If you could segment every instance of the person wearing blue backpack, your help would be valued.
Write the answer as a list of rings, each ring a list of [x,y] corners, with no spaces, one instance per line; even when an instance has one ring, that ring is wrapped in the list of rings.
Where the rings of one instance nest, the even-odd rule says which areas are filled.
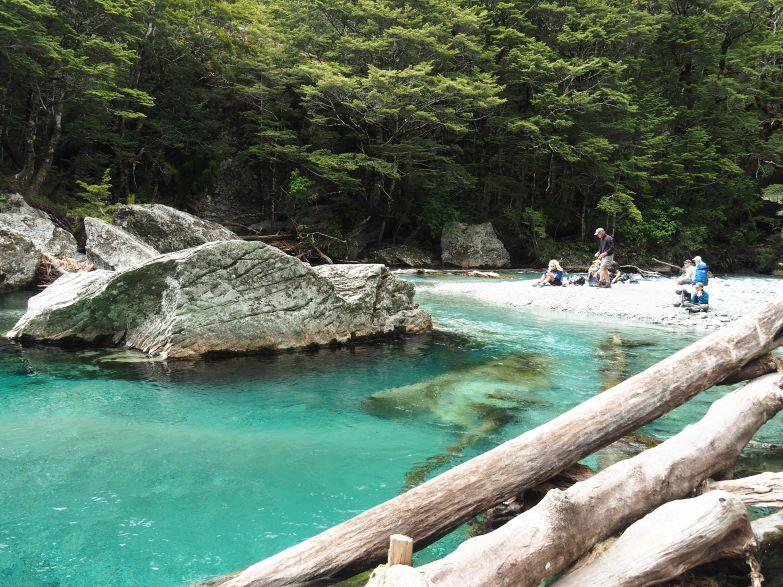
[[[693,261],[695,266],[695,270],[693,280],[694,283],[698,282],[706,286],[708,283],[708,276],[709,268],[707,264],[703,262],[702,258],[699,256],[694,256]]]

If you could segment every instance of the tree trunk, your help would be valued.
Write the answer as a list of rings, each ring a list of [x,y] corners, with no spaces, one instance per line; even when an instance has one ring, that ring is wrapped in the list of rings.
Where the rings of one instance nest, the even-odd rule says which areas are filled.
[[[53,127],[52,134],[48,142],[46,153],[41,163],[30,184],[29,191],[33,194],[37,194],[43,185],[51,168],[56,149],[59,144],[62,134],[62,122],[64,102],[64,96],[61,95],[53,107],[54,111],[53,118]]]
[[[15,180],[22,186],[26,187],[30,182],[33,177],[35,171],[36,155],[35,149],[38,120],[37,114],[38,110],[38,95],[31,91],[28,94],[26,103],[27,116],[27,120],[24,141],[23,155],[24,161],[22,169],[15,176]]]
[[[740,499],[726,492],[718,491],[692,498],[666,503],[629,527],[618,540],[592,560],[577,568],[553,583],[551,587],[643,587],[668,581],[697,566],[725,558],[744,557],[755,550],[756,544],[745,507]]]
[[[728,325],[635,376],[577,406],[554,420],[505,443],[343,523],[248,568],[224,583],[228,587],[299,584],[351,576],[383,561],[390,534],[400,533],[413,537],[416,549],[421,549],[478,514],[526,489],[537,485],[595,451],[680,405],[754,359],[779,345],[783,339],[783,303],[783,298],[767,305],[758,312]]]
[[[721,490],[732,493],[742,500],[745,505],[768,508],[783,508],[783,472],[766,472],[761,474],[735,480],[725,480],[709,484],[707,488],[709,491],[716,490]]]
[[[592,548],[666,502],[686,497],[694,492],[704,480],[717,472],[732,468],[742,449],[761,425],[783,408],[783,376],[772,374],[756,380],[713,403],[704,418],[665,442],[632,458],[616,463],[587,480],[576,484],[564,491],[551,490],[538,506],[524,513],[494,532],[468,540],[445,558],[415,569],[433,585],[466,586],[480,585],[534,587],[547,578],[566,568]],[[589,581],[566,584],[571,585],[595,585]]]

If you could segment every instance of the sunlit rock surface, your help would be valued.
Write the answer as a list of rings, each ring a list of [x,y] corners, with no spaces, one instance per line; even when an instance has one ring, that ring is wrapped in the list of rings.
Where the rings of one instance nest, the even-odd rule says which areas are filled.
[[[41,252],[33,241],[24,234],[16,230],[7,227],[0,224],[0,292],[12,291],[32,285],[35,281],[37,268],[41,260]]]
[[[72,235],[55,224],[46,213],[31,206],[18,194],[1,194],[0,199],[0,227],[5,229],[18,231],[35,244],[39,252],[46,252],[56,257],[73,257],[77,249],[77,244],[75,239]]]
[[[86,239],[85,252],[88,258],[97,268],[111,270],[123,270],[137,265],[158,255],[158,251],[144,243],[133,235],[118,227],[100,219],[89,217],[84,219]]]
[[[510,267],[510,255],[496,235],[491,223],[475,224],[467,224],[454,222],[444,227],[441,238],[442,258],[443,263],[465,268],[485,267],[492,268]]]
[[[209,242],[239,239],[236,235],[221,225],[192,215],[161,204],[135,204],[121,207],[113,216],[117,225],[138,238],[149,246],[162,253],[167,253],[198,246]]]
[[[357,339],[399,333],[422,332],[431,328],[431,318],[412,303],[413,286],[395,279],[383,265],[346,265],[315,269],[262,242],[222,241],[156,257],[138,266],[119,272],[98,271],[90,273],[65,275],[40,294],[30,299],[27,312],[8,335],[12,338],[53,342],[107,345],[121,344],[164,358],[193,357],[209,353],[233,353],[304,348],[309,346],[344,343]]]

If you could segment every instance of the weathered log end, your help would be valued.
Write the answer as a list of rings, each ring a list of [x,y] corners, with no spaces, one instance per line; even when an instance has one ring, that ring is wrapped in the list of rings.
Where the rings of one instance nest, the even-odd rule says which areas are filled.
[[[586,585],[605,587],[628,587],[636,585],[649,585],[670,580],[699,565],[723,558],[746,557],[755,551],[756,543],[743,502],[737,497],[724,491],[717,490],[695,498],[675,501],[663,505],[629,527],[618,540],[588,563],[577,567],[553,583],[553,587],[578,587]]]

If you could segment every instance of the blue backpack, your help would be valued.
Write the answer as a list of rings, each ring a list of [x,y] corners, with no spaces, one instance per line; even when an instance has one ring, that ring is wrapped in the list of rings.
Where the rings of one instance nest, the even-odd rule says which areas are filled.
[[[703,262],[696,265],[694,277],[694,283],[699,282],[706,286],[708,283],[708,265]]]

